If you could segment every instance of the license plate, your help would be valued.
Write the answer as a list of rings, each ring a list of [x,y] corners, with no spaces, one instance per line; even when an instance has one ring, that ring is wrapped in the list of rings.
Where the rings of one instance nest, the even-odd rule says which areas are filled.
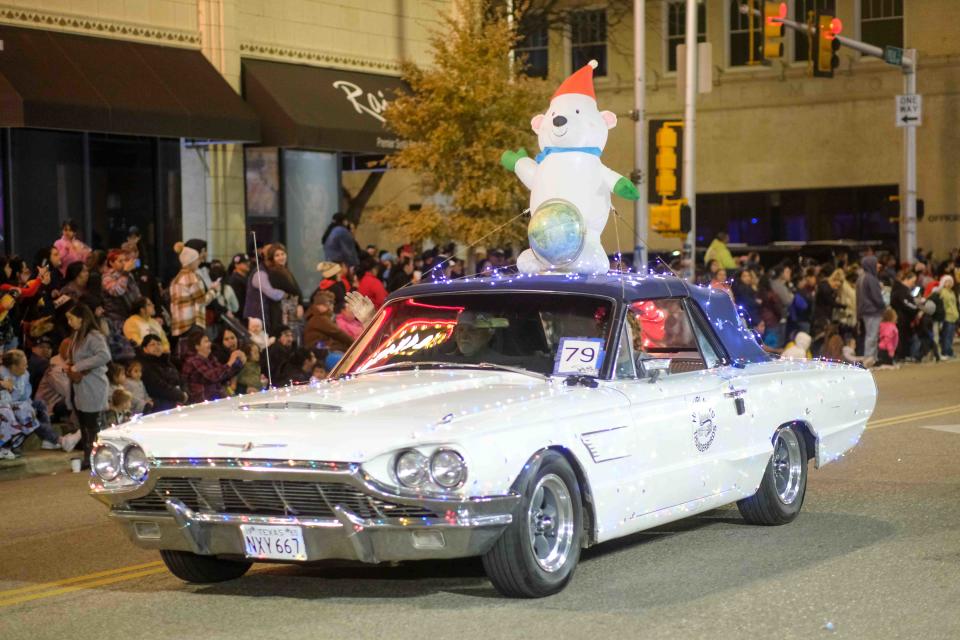
[[[245,552],[246,557],[260,559],[306,560],[305,546],[301,527],[297,526],[269,525],[240,525],[240,530],[244,540]]]

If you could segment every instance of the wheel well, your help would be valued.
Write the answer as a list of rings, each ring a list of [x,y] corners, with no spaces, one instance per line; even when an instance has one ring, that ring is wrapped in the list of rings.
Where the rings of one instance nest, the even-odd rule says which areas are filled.
[[[798,420],[783,424],[782,426],[794,426],[804,439],[808,460],[816,457],[816,453],[817,441],[809,425],[803,421]]]
[[[580,487],[581,498],[584,516],[584,547],[591,546],[596,543],[595,527],[596,523],[595,505],[592,493],[584,472],[579,462],[573,454],[567,448],[560,446],[553,446],[548,448],[562,454],[570,465],[576,475],[578,483]]]

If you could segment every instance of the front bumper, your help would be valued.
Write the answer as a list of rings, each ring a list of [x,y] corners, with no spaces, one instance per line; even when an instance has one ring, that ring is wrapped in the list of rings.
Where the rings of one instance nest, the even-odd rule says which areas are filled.
[[[197,554],[230,557],[245,557],[245,547],[239,524],[291,525],[301,527],[308,561],[328,559],[345,559],[373,563],[389,561],[467,557],[484,554],[513,520],[520,498],[515,494],[474,498],[447,497],[400,492],[384,486],[364,474],[357,464],[285,461],[208,459],[184,460],[155,460],[147,482],[137,488],[120,492],[106,490],[94,481],[91,485],[91,495],[111,507],[110,516],[123,527],[132,541],[142,548],[190,551]],[[130,509],[131,501],[151,494],[156,483],[164,477],[188,478],[197,482],[216,480],[273,480],[341,483],[360,490],[372,499],[420,508],[434,513],[439,517],[362,517],[343,504],[331,504],[333,517],[306,517],[299,515],[271,515],[226,513],[190,507],[177,497],[165,497],[162,510],[146,511]]]

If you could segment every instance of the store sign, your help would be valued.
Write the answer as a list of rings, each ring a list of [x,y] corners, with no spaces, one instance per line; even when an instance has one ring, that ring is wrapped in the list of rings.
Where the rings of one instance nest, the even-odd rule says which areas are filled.
[[[363,88],[351,82],[343,80],[339,80],[332,83],[333,87],[343,91],[347,99],[357,113],[366,114],[374,118],[383,124],[386,120],[382,114],[389,103],[382,91],[378,90],[375,94],[371,92],[365,92]]]

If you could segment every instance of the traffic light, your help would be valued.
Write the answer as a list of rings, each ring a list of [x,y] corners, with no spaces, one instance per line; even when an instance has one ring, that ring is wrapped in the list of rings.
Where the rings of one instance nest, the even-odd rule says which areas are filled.
[[[781,21],[787,14],[787,4],[783,2],[768,1],[763,2],[763,38],[762,55],[765,62],[782,58],[784,49],[783,40],[785,27]]]
[[[834,74],[834,69],[839,66],[839,59],[837,52],[841,45],[836,36],[842,32],[842,22],[835,16],[818,11],[816,15],[816,42],[813,48],[813,76],[818,77],[825,77],[832,78]]]
[[[691,225],[691,210],[686,199],[679,199],[675,200],[666,199],[660,204],[654,204],[650,206],[650,228],[662,235],[683,237],[689,232]]]
[[[669,197],[677,193],[677,155],[676,150],[678,142],[678,138],[675,128],[665,124],[657,131],[656,138],[656,165],[657,173],[655,181],[657,194],[663,197]]]

